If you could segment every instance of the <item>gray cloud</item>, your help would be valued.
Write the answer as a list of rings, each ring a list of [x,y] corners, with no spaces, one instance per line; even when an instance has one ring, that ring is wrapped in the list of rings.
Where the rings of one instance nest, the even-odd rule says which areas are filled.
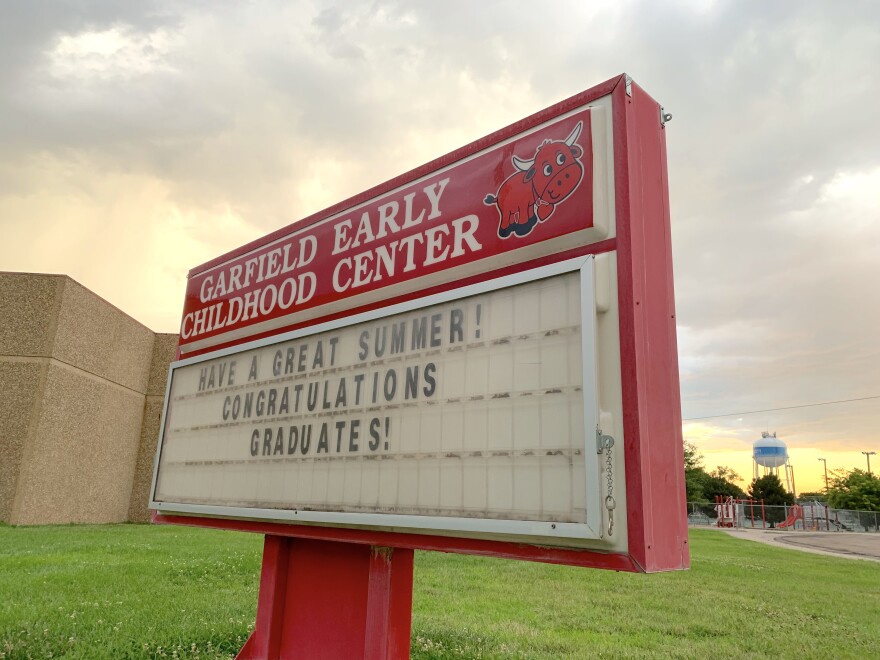
[[[875,125],[880,93],[874,70],[880,58],[880,6],[873,2],[730,3],[574,2],[540,6],[526,2],[206,3],[108,3],[15,3],[0,10],[0,201],[34,199],[49,207],[60,189],[87,204],[123,204],[105,183],[126,176],[125,192],[142,180],[161,187],[162,202],[198,218],[231,212],[242,219],[225,234],[196,220],[175,221],[193,242],[218,253],[247,230],[255,237],[425,162],[617,73],[627,71],[675,115],[667,131],[685,416],[880,393],[880,357],[877,350],[879,261],[873,253],[880,237],[880,208],[865,201],[880,180],[880,132]],[[88,32],[119,40],[101,52],[76,41]],[[96,233],[125,219],[96,207]],[[859,428],[877,424],[877,417],[862,409]],[[13,231],[12,216],[0,217],[2,231]],[[177,315],[178,298],[166,316]]]

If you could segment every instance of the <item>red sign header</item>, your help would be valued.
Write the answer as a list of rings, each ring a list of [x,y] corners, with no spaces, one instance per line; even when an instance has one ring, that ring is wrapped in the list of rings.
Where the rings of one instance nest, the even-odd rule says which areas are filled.
[[[559,118],[363,203],[317,219],[302,228],[293,224],[289,233],[247,253],[190,276],[180,334],[180,346],[198,350],[203,340],[230,333],[229,340],[287,326],[304,319],[297,314],[311,309],[310,318],[340,310],[326,306],[345,300],[345,308],[372,302],[392,292],[388,287],[409,283],[409,291],[452,281],[479,271],[462,267],[593,227],[593,145],[590,107]]]

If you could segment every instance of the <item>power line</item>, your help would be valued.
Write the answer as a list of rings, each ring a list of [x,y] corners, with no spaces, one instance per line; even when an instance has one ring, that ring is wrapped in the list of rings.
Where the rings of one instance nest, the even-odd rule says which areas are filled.
[[[871,396],[839,400],[805,404],[765,409],[740,412],[728,413],[699,417],[685,418],[681,421],[695,421],[734,416],[741,416],[760,413],[797,409],[854,402],[869,400],[880,399],[880,394]]]

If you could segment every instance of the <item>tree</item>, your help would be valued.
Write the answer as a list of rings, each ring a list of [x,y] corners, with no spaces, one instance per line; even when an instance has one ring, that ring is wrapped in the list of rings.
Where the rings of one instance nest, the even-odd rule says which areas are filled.
[[[855,469],[849,472],[838,472],[830,481],[828,492],[828,502],[833,508],[868,511],[880,511],[880,478],[859,469]]]
[[[684,462],[686,486],[686,497],[688,502],[700,502],[706,500],[702,487],[703,476],[705,472],[702,466],[702,457],[694,444],[684,441]]]
[[[778,476],[774,474],[768,474],[754,480],[749,487],[748,494],[753,499],[760,500],[764,500],[765,505],[790,505],[794,504],[794,496],[785,490]]]
[[[731,481],[718,475],[716,470],[705,475],[702,480],[702,489],[704,496],[711,501],[715,501],[716,495],[723,498],[732,497],[740,499],[745,497],[745,492],[737,485]]]
[[[725,466],[719,466],[711,472],[707,472],[702,465],[703,458],[694,444],[685,441],[684,448],[684,454],[687,502],[715,502],[716,496],[742,498],[746,494],[731,480],[741,478],[734,470]]]
[[[772,524],[786,519],[784,505],[794,505],[794,496],[785,490],[778,476],[774,474],[768,474],[753,481],[749,487],[748,494],[753,500],[764,500],[766,520]]]
[[[710,476],[730,482],[741,480],[741,476],[736,471],[729,467],[725,466],[717,466],[716,469],[709,473]]]
[[[806,492],[802,492],[797,498],[799,502],[814,502],[812,501],[827,502],[827,494],[823,492],[819,491],[808,491]]]

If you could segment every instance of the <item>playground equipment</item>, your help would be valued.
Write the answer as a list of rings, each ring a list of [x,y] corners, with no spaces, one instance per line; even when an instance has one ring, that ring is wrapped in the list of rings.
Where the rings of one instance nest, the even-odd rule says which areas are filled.
[[[732,497],[722,501],[720,497],[716,496],[716,504],[715,508],[717,516],[717,525],[720,527],[736,527],[736,504]]]
[[[717,527],[747,527],[756,528],[759,522],[761,528],[766,528],[766,519],[763,500],[743,499],[738,499],[731,497],[716,496],[716,502],[715,509],[717,517]]]
[[[785,520],[777,524],[777,528],[786,528],[816,531],[823,530],[830,531],[833,525],[836,530],[841,527],[835,512],[833,521],[829,509],[826,504],[815,501],[806,503],[792,505],[788,510]]]
[[[797,504],[790,507],[785,521],[781,522],[776,526],[779,528],[784,528],[789,527],[796,528],[798,521],[801,521],[804,526],[806,526],[803,507]]]
[[[716,496],[715,509],[717,526],[728,528],[757,528],[766,529],[772,526],[773,512],[786,516],[783,520],[776,523],[775,529],[814,531],[838,531],[848,528],[838,518],[838,511],[833,511],[825,504],[819,501],[807,502],[784,507],[766,506],[763,500],[744,499]]]

